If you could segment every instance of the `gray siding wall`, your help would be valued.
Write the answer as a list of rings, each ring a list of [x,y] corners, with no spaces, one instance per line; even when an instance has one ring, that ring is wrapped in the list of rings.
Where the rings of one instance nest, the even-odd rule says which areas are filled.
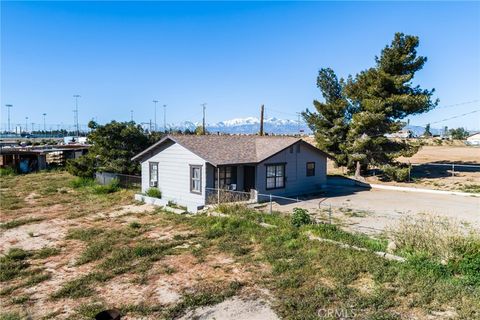
[[[158,162],[158,188],[161,190],[163,199],[173,201],[180,205],[187,206],[189,210],[195,212],[192,208],[205,205],[205,188],[207,181],[207,164],[203,159],[176,143],[170,143],[165,145],[158,150],[149,158],[142,163],[142,192],[145,192],[149,187],[149,162]],[[190,192],[190,165],[202,165],[202,193],[198,194]]]
[[[257,165],[256,172],[256,189],[259,193],[276,195],[291,196],[315,192],[319,190],[322,186],[326,184],[326,163],[327,158],[323,155],[315,151],[311,148],[300,142],[300,152],[297,154],[297,144],[293,148],[293,153],[290,153],[290,148],[287,149]],[[285,188],[279,189],[266,189],[266,164],[285,163],[285,173],[286,179],[285,184]],[[306,177],[306,162],[315,162],[315,176]]]

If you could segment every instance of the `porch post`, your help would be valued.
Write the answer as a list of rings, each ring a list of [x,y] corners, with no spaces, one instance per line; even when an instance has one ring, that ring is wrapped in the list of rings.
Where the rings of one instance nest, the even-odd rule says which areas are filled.
[[[220,193],[219,176],[219,168],[217,165],[217,173],[216,177],[217,183],[217,205],[221,204],[220,203]]]

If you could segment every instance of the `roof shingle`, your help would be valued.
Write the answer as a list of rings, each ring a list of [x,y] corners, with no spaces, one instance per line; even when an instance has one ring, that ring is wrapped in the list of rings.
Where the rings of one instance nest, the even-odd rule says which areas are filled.
[[[207,161],[214,165],[258,163],[297,142],[302,140],[298,138],[281,136],[229,135],[169,135],[139,154],[132,159],[137,160],[142,158],[142,156],[168,140],[174,141]]]

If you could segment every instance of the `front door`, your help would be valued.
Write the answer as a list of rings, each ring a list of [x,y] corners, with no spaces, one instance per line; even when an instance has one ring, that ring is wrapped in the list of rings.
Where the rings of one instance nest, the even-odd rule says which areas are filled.
[[[244,190],[247,192],[251,191],[250,190],[255,188],[255,166],[244,166]]]

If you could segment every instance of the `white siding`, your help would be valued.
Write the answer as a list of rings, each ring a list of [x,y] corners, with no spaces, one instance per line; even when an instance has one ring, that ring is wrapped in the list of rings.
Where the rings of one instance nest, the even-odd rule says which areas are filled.
[[[326,184],[326,162],[327,158],[325,156],[302,143],[297,143],[293,148],[293,153],[291,153],[289,148],[266,160],[258,164],[256,170],[256,189],[259,193],[289,196],[298,195],[308,193],[318,192],[322,186]],[[285,173],[286,179],[285,184],[285,188],[277,189],[266,189],[266,164],[285,163]],[[306,176],[306,162],[315,162],[315,176]],[[300,144],[300,152],[297,154],[297,145]]]
[[[173,143],[166,143],[149,158],[142,163],[142,192],[145,192],[149,187],[149,162],[158,162],[158,187],[162,193],[162,198],[166,200],[171,200],[180,205],[187,206],[190,211],[196,211],[191,208],[203,206],[205,202],[206,171],[207,166],[204,160],[178,144]],[[202,165],[202,194],[190,193],[190,165]]]

